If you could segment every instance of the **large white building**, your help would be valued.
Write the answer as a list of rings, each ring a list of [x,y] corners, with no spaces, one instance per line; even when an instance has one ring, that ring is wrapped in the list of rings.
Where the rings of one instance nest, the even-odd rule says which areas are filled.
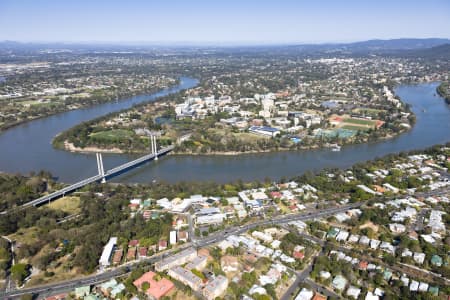
[[[104,267],[108,267],[110,264],[110,259],[115,246],[117,243],[117,237],[111,237],[108,242],[104,247],[102,254],[99,261],[99,265],[104,268]]]
[[[271,127],[263,126],[252,126],[249,128],[249,132],[254,133],[260,135],[268,136],[270,137],[274,137],[280,134],[281,133],[279,129]]]
[[[171,245],[175,245],[177,242],[177,232],[175,231],[170,231],[169,242]]]

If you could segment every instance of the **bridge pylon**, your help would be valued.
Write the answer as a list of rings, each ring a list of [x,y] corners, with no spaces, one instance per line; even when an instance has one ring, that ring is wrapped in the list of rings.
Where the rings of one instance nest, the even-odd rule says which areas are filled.
[[[104,183],[106,182],[105,174],[104,169],[102,158],[102,154],[100,153],[96,153],[97,163],[98,170],[98,174],[102,176],[102,178],[101,182]]]
[[[156,136],[154,135],[150,135],[150,141],[151,153],[155,155],[154,160],[158,160],[158,154],[157,147]]]

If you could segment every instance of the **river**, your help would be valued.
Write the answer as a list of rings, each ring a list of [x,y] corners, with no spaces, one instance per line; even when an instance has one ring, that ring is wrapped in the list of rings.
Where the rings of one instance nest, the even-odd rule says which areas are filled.
[[[426,83],[417,85],[402,85],[396,88],[395,92],[403,101],[412,105],[412,109],[416,115],[417,121],[413,129],[395,138],[372,143],[346,146],[339,152],[333,152],[327,149],[228,156],[207,156],[169,155],[156,162],[151,162],[114,179],[115,182],[147,182],[164,180],[171,182],[199,180],[227,182],[239,179],[246,181],[267,178],[278,179],[284,176],[289,177],[301,174],[308,170],[315,171],[327,167],[345,168],[362,161],[368,160],[391,153],[428,147],[432,145],[450,141],[450,108],[441,97],[435,95],[436,83]],[[48,170],[61,181],[72,183],[96,174],[97,170],[95,154],[72,153],[51,148],[51,139],[58,133],[84,121],[146,101],[184,89],[195,86],[198,82],[191,78],[182,78],[179,86],[150,95],[138,96],[112,103],[102,104],[94,107],[67,112],[27,123],[10,129],[0,136],[0,171],[14,173],[19,172],[25,174],[31,171]],[[104,154],[105,169],[109,169],[137,157],[136,155],[120,154]]]

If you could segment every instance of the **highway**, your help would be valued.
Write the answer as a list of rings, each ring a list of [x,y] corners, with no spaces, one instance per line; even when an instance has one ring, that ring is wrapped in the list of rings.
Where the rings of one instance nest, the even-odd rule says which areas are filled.
[[[229,236],[241,234],[248,230],[262,225],[279,224],[283,224],[288,223],[294,220],[305,220],[325,217],[357,207],[367,202],[359,202],[343,206],[336,207],[314,212],[295,214],[280,216],[276,218],[268,220],[263,220],[246,225],[232,227],[228,228],[223,231],[212,234],[207,237],[191,242],[185,244],[179,247],[156,254],[149,258],[137,261],[102,273],[79,278],[67,281],[55,283],[18,290],[0,293],[0,299],[16,299],[27,294],[33,294],[37,296],[42,295],[55,294],[72,290],[79,286],[88,285],[92,285],[104,282],[110,279],[129,272],[140,264],[144,263],[151,264],[171,254],[176,251],[193,246],[200,248],[219,242]]]
[[[316,211],[283,215],[271,219],[258,221],[245,225],[229,227],[222,231],[213,233],[204,238],[200,238],[176,248],[167,250],[156,254],[149,258],[129,263],[117,268],[102,273],[62,282],[34,287],[18,290],[0,293],[0,299],[15,299],[27,294],[34,294],[38,296],[42,294],[55,294],[72,290],[76,287],[86,285],[92,285],[107,281],[112,278],[128,273],[139,265],[143,263],[151,264],[179,250],[193,246],[197,248],[208,246],[221,241],[232,235],[238,235],[258,226],[269,225],[284,225],[292,221],[299,220],[304,221],[313,219],[326,217],[355,208],[360,207],[370,201],[363,201],[345,205],[333,207]],[[319,239],[305,234],[304,236],[323,246],[325,241]],[[425,197],[433,195],[436,191],[423,193]],[[338,249],[354,252],[350,249],[338,246]],[[391,268],[398,271],[403,271],[398,268]],[[310,274],[306,271],[303,275]],[[300,280],[305,280],[302,275]]]

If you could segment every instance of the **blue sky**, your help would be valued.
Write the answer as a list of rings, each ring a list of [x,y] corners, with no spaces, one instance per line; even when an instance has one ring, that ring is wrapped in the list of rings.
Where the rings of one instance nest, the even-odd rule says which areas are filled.
[[[439,37],[450,38],[450,0],[372,0],[307,0],[208,0],[189,1],[185,0],[122,0],[0,0],[0,40],[30,41],[101,42],[143,42],[166,43],[176,42],[215,43],[293,43],[320,42],[347,42],[377,38],[382,39],[406,37]]]

